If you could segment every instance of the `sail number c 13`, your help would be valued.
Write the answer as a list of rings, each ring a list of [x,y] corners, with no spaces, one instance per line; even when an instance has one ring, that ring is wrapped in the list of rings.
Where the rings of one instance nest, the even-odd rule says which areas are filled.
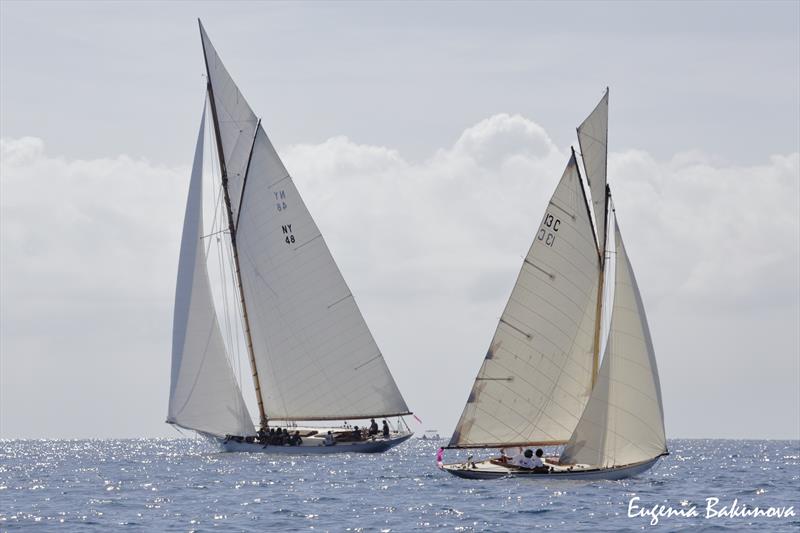
[[[537,240],[544,241],[545,245],[552,247],[561,223],[560,219],[555,217],[551,213],[546,213],[542,226],[537,234]]]

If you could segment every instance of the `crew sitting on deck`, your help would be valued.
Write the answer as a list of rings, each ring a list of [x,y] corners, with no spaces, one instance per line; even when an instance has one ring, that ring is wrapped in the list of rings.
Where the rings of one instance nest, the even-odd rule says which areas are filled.
[[[371,423],[368,431],[368,435],[370,436],[374,436],[378,434],[378,426],[374,418],[372,420],[371,418]]]
[[[535,455],[532,460],[534,469],[535,468],[540,468],[545,466],[543,460],[543,450],[540,448],[536,450]]]
[[[300,446],[302,443],[302,439],[300,435],[299,431],[296,430],[294,434],[290,436],[289,444],[292,446]]]
[[[533,459],[533,451],[530,449],[526,449],[523,453],[516,455],[512,460],[511,464],[522,468],[531,469],[535,467]]]
[[[282,444],[285,445],[291,445],[291,441],[289,433],[287,428],[284,428],[283,431],[282,440]]]
[[[543,460],[543,449],[537,449],[534,456],[533,452],[529,447],[521,454],[516,455],[511,461],[511,464],[520,468],[529,469],[539,472],[546,472],[550,470]]]
[[[361,431],[358,426],[354,426],[353,433],[352,431],[352,436],[353,440],[358,441],[362,440],[362,435]]]
[[[390,429],[388,424],[386,420],[383,420],[382,425],[382,433],[384,438],[388,438],[390,434]]]
[[[326,446],[332,446],[336,444],[334,437],[331,431],[329,430],[326,435],[325,437],[324,444]]]

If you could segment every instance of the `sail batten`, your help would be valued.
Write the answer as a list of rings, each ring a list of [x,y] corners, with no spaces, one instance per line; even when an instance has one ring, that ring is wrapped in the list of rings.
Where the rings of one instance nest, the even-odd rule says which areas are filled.
[[[585,205],[575,154],[573,153],[546,211],[520,272],[449,446],[454,447],[487,447],[505,443],[564,442],[569,438],[588,398],[590,389],[594,314],[599,260],[590,217]]]
[[[185,215],[178,270],[173,326],[172,370],[167,422],[189,429],[220,436],[228,434],[252,435],[255,429],[230,365],[214,307],[202,238],[203,223],[202,206],[203,141],[205,117],[203,113],[194,159]]]
[[[226,190],[231,199],[229,213],[235,213],[235,223],[232,227],[242,299],[246,304],[252,350],[252,367],[263,386],[261,390],[266,418],[278,420],[318,420],[353,419],[408,414],[409,410],[322,235],[264,129],[227,71],[201,25],[201,34],[212,97],[216,112],[215,123]]]

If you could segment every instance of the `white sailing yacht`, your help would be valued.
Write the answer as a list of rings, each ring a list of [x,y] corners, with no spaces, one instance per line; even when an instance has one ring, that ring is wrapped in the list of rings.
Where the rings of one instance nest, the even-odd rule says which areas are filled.
[[[608,89],[597,106],[576,130],[592,201],[588,202],[574,150],[543,217],[451,440],[446,448],[501,448],[500,457],[454,464],[439,464],[445,471],[461,477],[482,479],[502,477],[620,479],[649,470],[661,456],[667,455],[661,394],[654,351],[641,297],[616,218],[607,182]],[[533,469],[516,466],[506,453],[519,453],[527,447],[561,447],[560,455],[545,458],[545,466]],[[613,285],[605,288],[605,278],[613,275]],[[604,339],[605,349],[601,365],[598,360]],[[608,329],[602,326],[610,318]]]
[[[211,438],[228,451],[319,454],[384,451],[408,439],[412,434],[400,417],[411,414],[321,234],[258,119],[231,78],[200,23],[200,31],[207,72],[207,100],[227,222],[223,232],[229,245],[240,316],[258,407],[260,430],[256,430],[234,372],[215,308],[203,232],[203,176],[205,109],[198,136],[185,214],[179,262],[174,315],[171,382],[167,422]],[[301,424],[318,421],[350,421],[398,417],[398,425],[369,436],[348,426],[316,427]],[[302,444],[287,445],[288,438],[268,434],[278,426],[302,438]]]

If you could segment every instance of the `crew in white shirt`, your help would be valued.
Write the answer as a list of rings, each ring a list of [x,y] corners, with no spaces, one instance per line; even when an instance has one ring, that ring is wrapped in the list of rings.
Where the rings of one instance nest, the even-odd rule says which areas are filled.
[[[543,449],[537,449],[535,453],[530,449],[525,449],[523,453],[518,454],[511,459],[511,465],[512,465],[527,469],[533,469],[542,468],[547,466],[543,460]]]
[[[535,455],[532,460],[533,466],[533,468],[537,468],[545,466],[542,458],[543,456],[543,450],[540,448],[536,450]]]
[[[531,449],[527,449],[522,453],[517,455],[512,459],[511,463],[512,465],[530,469],[534,467],[533,452]]]

